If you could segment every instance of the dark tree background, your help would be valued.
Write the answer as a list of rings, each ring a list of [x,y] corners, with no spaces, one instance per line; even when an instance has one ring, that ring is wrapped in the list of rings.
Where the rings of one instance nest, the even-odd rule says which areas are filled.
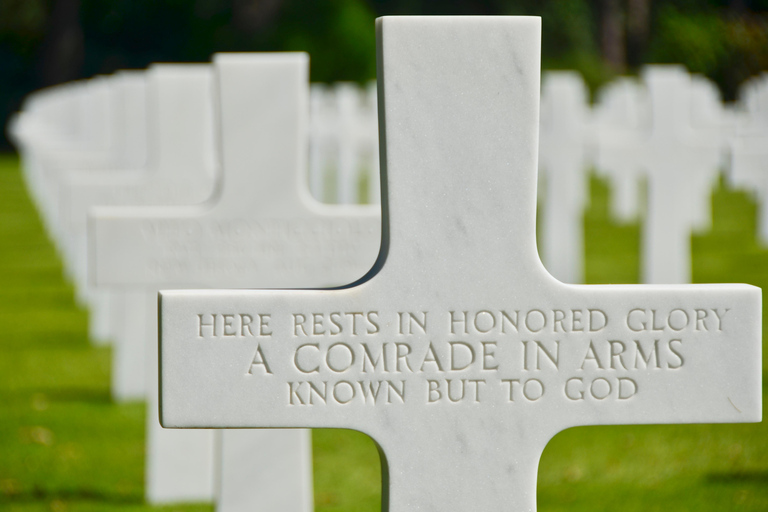
[[[535,14],[543,17],[543,67],[580,70],[593,90],[616,74],[636,72],[642,64],[654,62],[682,62],[693,72],[703,73],[717,82],[726,100],[734,100],[740,83],[768,67],[768,0],[283,0],[0,0],[0,125],[4,126],[10,113],[18,109],[24,96],[32,90],[66,81],[111,72],[123,68],[143,68],[153,62],[208,61],[212,53],[220,51],[264,51],[301,50],[310,52],[312,81],[369,80],[375,77],[374,18],[386,14]],[[0,149],[10,149],[4,137],[0,141]]]

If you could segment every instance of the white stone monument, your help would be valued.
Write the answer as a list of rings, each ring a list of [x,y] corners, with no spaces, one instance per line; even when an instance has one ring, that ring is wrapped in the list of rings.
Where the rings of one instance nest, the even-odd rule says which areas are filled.
[[[9,128],[9,133],[19,153],[24,178],[40,214],[45,214],[46,205],[43,200],[46,193],[46,184],[42,177],[42,161],[44,153],[62,151],[76,143],[79,132],[77,93],[83,82],[72,82],[33,92],[24,101],[22,110],[16,116],[13,123]],[[42,219],[47,222],[47,217]]]
[[[117,210],[103,209],[93,216],[90,228],[95,242],[91,248],[93,280],[100,285],[125,287],[194,286],[248,287],[251,281],[258,282],[260,287],[298,287],[310,282],[318,286],[334,286],[360,278],[371,266],[376,257],[380,240],[380,210],[378,205],[328,205],[312,200],[306,184],[306,130],[308,103],[305,84],[290,101],[298,103],[289,107],[287,102],[267,101],[266,111],[253,110],[253,118],[244,118],[245,109],[240,102],[256,94],[244,86],[256,71],[245,65],[238,67],[238,58],[247,63],[252,55],[221,54],[216,62],[220,75],[228,59],[232,60],[229,82],[218,86],[232,88],[232,92],[222,92],[219,123],[222,181],[211,201],[197,205],[170,209],[165,207]],[[267,95],[273,86],[268,82],[262,85]],[[280,72],[271,80],[286,79]],[[225,116],[230,110],[235,113],[232,120]],[[289,57],[274,55],[275,62]],[[238,134],[230,139],[225,133]]]
[[[156,293],[160,286],[193,287],[229,286],[306,287],[340,286],[363,276],[373,265],[379,252],[381,220],[378,206],[322,205],[311,198],[306,181],[306,153],[308,101],[308,61],[305,54],[221,54],[214,57],[221,157],[222,183],[214,200],[196,207],[179,208],[99,209],[92,216],[91,231],[95,281],[103,286],[143,289],[148,318],[156,307]],[[311,464],[308,432],[295,430],[275,434],[223,431],[219,508],[225,511],[281,503],[274,510],[306,511],[312,509]],[[192,499],[212,472],[210,461],[212,431],[174,432],[160,430],[157,414],[156,325],[150,318],[141,337],[119,348],[134,355],[124,358],[133,365],[122,373],[134,375],[145,372],[136,365],[145,360],[148,371],[147,485],[148,499],[155,503]],[[244,488],[237,482],[258,469],[264,477]],[[278,451],[283,446],[282,463],[258,455]],[[230,318],[224,318],[227,332],[231,329]],[[182,465],[186,475],[182,478],[178,470]]]
[[[107,315],[108,309],[95,306],[108,305],[86,293],[75,272],[75,261],[67,251],[72,244],[59,213],[59,191],[68,174],[79,169],[98,169],[102,171],[112,167],[115,155],[108,134],[121,123],[110,114],[110,104],[116,97],[114,89],[119,89],[132,78],[120,72],[117,76],[69,83],[35,92],[25,100],[24,109],[16,118],[11,135],[20,154],[25,180],[48,233],[63,259],[65,276],[75,285],[76,296],[80,304],[89,307],[89,337],[97,343],[109,341],[111,334]]]
[[[361,131],[358,114],[361,109],[362,97],[356,84],[345,82],[336,84],[334,91],[337,113],[336,122],[337,158],[336,163],[337,171],[336,175],[337,179],[337,202],[343,204],[355,204],[359,202],[360,164],[357,148],[357,140]]]
[[[74,169],[102,169],[110,165],[111,155],[108,145],[110,129],[109,123],[110,117],[104,112],[108,107],[110,83],[107,78],[100,77],[90,80],[70,83],[36,92],[25,103],[25,109],[19,116],[13,128],[14,132],[13,138],[20,153],[26,181],[41,215],[44,225],[56,248],[61,251],[66,239],[59,230],[57,185],[63,175]],[[65,273],[72,278],[65,260]]]
[[[48,219],[47,223],[50,227],[50,232],[60,254],[66,275],[75,285],[76,298],[83,305],[88,305],[89,298],[83,287],[79,286],[76,262],[68,250],[71,241],[67,219],[62,217],[62,188],[71,173],[85,172],[87,170],[98,172],[114,168],[114,139],[113,106],[112,99],[114,91],[112,77],[100,76],[83,82],[77,89],[76,97],[78,116],[76,121],[79,133],[75,143],[58,151],[45,151],[41,157],[42,167],[42,177],[46,188],[44,216]]]
[[[627,77],[620,77],[605,86],[600,92],[598,101],[593,110],[593,115],[595,130],[595,164],[598,170],[609,179],[612,191],[610,205],[611,213],[614,218],[622,222],[636,221],[640,215],[639,196],[639,183],[642,175],[641,150],[637,144],[637,132],[648,129],[645,123],[644,108],[644,92],[637,80]]]
[[[683,68],[654,66],[646,69],[644,79],[648,89],[652,118],[652,129],[647,143],[641,145],[648,184],[648,198],[646,218],[643,224],[642,257],[642,272],[644,283],[685,283],[691,281],[691,261],[690,238],[692,230],[703,221],[701,212],[708,212],[709,192],[720,170],[723,147],[711,142],[707,130],[693,125],[691,121],[691,109],[694,104],[690,99],[692,89],[690,77]]]
[[[62,187],[61,194],[62,216],[71,239],[78,267],[77,275],[85,287],[94,262],[87,256],[88,246],[94,242],[86,238],[87,214],[95,207],[110,205],[172,205],[201,203],[213,193],[215,176],[213,158],[213,131],[210,66],[201,64],[164,64],[152,66],[147,73],[147,89],[149,145],[146,167],[111,171],[85,171],[70,174],[70,178]],[[117,335],[112,373],[112,396],[118,401],[142,399],[145,393],[144,356],[133,357],[133,353],[125,350],[125,345],[146,332],[140,327],[145,321],[144,295],[130,292],[125,298],[125,309],[130,321],[122,323],[123,330]],[[104,294],[106,288],[102,287],[97,293]]]
[[[341,82],[336,84],[333,89],[336,103],[336,120],[335,124],[337,168],[337,202],[344,204],[375,203],[379,202],[380,191],[373,184],[379,182],[378,167],[378,140],[376,102],[376,87],[362,89],[354,83]],[[366,187],[361,187],[365,179]]]
[[[368,181],[368,195],[365,199],[365,202],[373,204],[379,204],[381,199],[379,164],[378,109],[378,96],[376,82],[372,80],[366,88],[364,102],[364,110],[362,116],[362,131],[360,139],[361,149],[363,164],[363,169],[366,174]]]
[[[310,90],[310,119],[309,130],[310,134],[309,165],[308,171],[310,192],[315,199],[321,202],[332,202],[329,197],[329,190],[328,183],[333,165],[334,136],[333,138],[334,110],[330,92],[327,86],[315,83]]]
[[[127,175],[123,183],[110,182],[93,184],[86,192],[102,189],[100,202],[92,201],[88,211],[129,212],[132,205],[176,205],[201,203],[214,193],[215,177],[212,84],[213,76],[210,64],[172,65],[163,64],[150,67],[149,76],[148,105],[150,120],[150,144],[147,167],[136,176]],[[212,441],[205,445],[197,441],[201,437],[211,439],[211,432],[183,432],[176,436],[178,443],[167,446],[148,435],[148,452],[174,451],[166,466],[153,465],[154,459],[147,457],[146,491],[148,502],[155,503],[182,501],[212,501],[215,481],[213,470],[214,455]],[[118,289],[125,294],[126,314],[123,331],[115,346],[112,364],[112,395],[119,401],[146,398],[148,378],[145,374],[147,353],[144,349],[156,328],[155,292],[139,287],[131,288],[112,286],[112,282],[106,279],[94,282],[101,289]],[[93,274],[96,259],[89,254],[88,271]],[[156,413],[149,407],[147,423],[156,422]],[[99,242],[89,232],[89,251]],[[110,205],[125,205],[118,208],[103,206]]]
[[[757,203],[757,236],[764,245],[768,243],[768,131],[764,134],[743,134],[733,137],[731,144],[731,156],[730,177],[732,182],[751,191]]]
[[[731,157],[729,178],[735,185],[747,188],[752,192],[758,204],[757,234],[763,244],[768,244],[768,72],[747,82],[742,88],[743,118],[732,134],[730,141]]]
[[[535,230],[540,38],[540,19],[508,17],[393,17],[378,20],[384,226],[382,251],[373,272],[353,285],[331,290],[269,290],[173,291],[161,293],[161,417],[164,427],[305,427],[352,428],[370,435],[382,450],[384,483],[383,498],[386,510],[535,510],[537,465],[543,448],[556,433],[572,426],[602,424],[761,421],[760,289],[745,285],[645,286],[583,286],[560,284],[545,271],[536,252]]]
[[[692,203],[692,228],[697,231],[709,231],[712,226],[711,194],[720,172],[725,170],[728,165],[728,147],[729,135],[735,132],[738,121],[736,114],[732,109],[727,109],[724,105],[718,88],[713,82],[701,75],[693,74],[691,78],[689,97],[690,119],[690,124],[699,143],[715,149],[718,159],[710,168],[710,172],[693,172],[690,177],[690,189],[699,198]]]
[[[568,283],[583,283],[584,273],[583,214],[588,198],[588,185],[587,172],[591,157],[588,147],[592,141],[588,92],[580,74],[570,71],[552,71],[543,76],[540,131],[541,146],[539,166],[545,178],[545,192],[542,215],[542,259],[548,271],[558,280]]]
[[[77,294],[89,308],[89,337],[96,344],[110,343],[117,337],[121,336],[124,323],[121,318],[125,313],[126,303],[123,297],[106,290],[94,290],[87,282],[86,240],[85,235],[86,211],[94,204],[111,201],[107,187],[129,186],[141,177],[146,164],[148,130],[147,113],[147,73],[143,71],[123,71],[109,77],[108,112],[110,140],[110,157],[104,168],[73,170],[62,172],[57,185],[57,224],[61,239],[59,247],[68,274],[72,280]],[[84,188],[91,194],[85,197],[80,196]]]
[[[212,71],[209,64],[164,64],[152,66],[148,73],[149,148],[146,167],[137,172],[123,172],[119,178],[106,176],[101,179],[81,179],[73,190],[73,204],[79,205],[85,231],[85,214],[108,205],[127,205],[120,208],[130,209],[130,205],[176,205],[201,203],[213,194],[215,185],[214,140],[212,92]],[[114,348],[111,392],[117,401],[144,399],[147,391],[147,378],[145,374],[147,337],[156,331],[155,293],[139,287],[133,288],[102,286],[111,282],[95,282],[102,289],[118,290],[124,295],[125,305],[123,328]],[[213,494],[213,448],[211,444],[201,455],[193,440],[202,434],[191,432],[180,435],[181,443],[176,447],[174,471],[151,472],[147,479],[146,491],[150,502],[175,501],[176,495],[187,501],[211,501]],[[202,477],[198,475],[199,457],[204,457],[207,473]],[[87,269],[93,274],[95,259],[89,255]],[[89,232],[88,244],[91,248],[96,242]],[[132,345],[138,345],[141,350],[131,350]],[[148,461],[148,471],[155,469]],[[121,211],[113,206],[109,212]],[[148,422],[157,415],[149,414]]]
[[[310,95],[310,140],[309,173],[310,190],[313,196],[322,202],[332,202],[344,204],[362,204],[378,203],[380,196],[378,166],[378,139],[375,82],[363,89],[356,84],[347,82],[340,82],[329,86],[313,83]]]
[[[713,138],[712,126],[696,126],[692,121],[693,107],[701,107],[701,103],[693,100],[703,98],[693,94],[695,89],[690,76],[683,67],[669,66],[650,66],[644,69],[643,79],[646,89],[645,103],[649,115],[637,130],[622,133],[620,137],[601,137],[597,147],[597,164],[602,167],[619,170],[619,174],[632,175],[632,169],[640,169],[646,178],[648,194],[642,236],[642,278],[644,282],[657,284],[666,283],[683,284],[691,281],[690,235],[693,229],[707,225],[709,192],[721,168],[725,146],[725,138]]]

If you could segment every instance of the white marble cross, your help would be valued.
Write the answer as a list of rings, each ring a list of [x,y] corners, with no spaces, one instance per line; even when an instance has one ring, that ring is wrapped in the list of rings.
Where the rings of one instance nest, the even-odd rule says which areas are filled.
[[[73,170],[62,174],[57,189],[57,217],[58,230],[62,239],[59,244],[61,255],[68,273],[74,282],[76,292],[89,309],[89,338],[96,344],[109,343],[121,335],[121,315],[126,305],[122,297],[105,290],[94,290],[87,282],[86,241],[85,237],[86,211],[95,202],[110,202],[105,186],[113,187],[132,183],[141,177],[141,171],[146,165],[147,143],[147,124],[146,105],[147,73],[143,71],[123,71],[109,78],[109,130],[112,134],[110,148],[111,157],[108,165],[102,168]],[[77,197],[84,189],[88,189],[90,196]]]
[[[310,134],[309,163],[309,185],[312,196],[320,202],[330,202],[327,183],[330,176],[330,170],[333,166],[333,156],[334,144],[333,129],[334,109],[331,100],[332,96],[328,87],[321,84],[314,84],[310,90],[310,119],[309,130]]]
[[[761,134],[742,134],[733,138],[731,142],[731,161],[730,176],[732,181],[737,185],[746,188],[751,191],[757,203],[757,235],[762,244],[768,244],[768,132]]]
[[[115,147],[115,167],[119,169],[142,169],[147,167],[148,136],[147,107],[147,72],[143,70],[129,70],[116,73],[117,89],[115,111],[116,122]]]
[[[85,250],[86,214],[110,204],[109,212],[116,213],[115,205],[172,205],[200,203],[213,194],[215,182],[213,110],[212,101],[212,70],[210,65],[195,64],[175,65],[153,65],[147,73],[147,104],[149,123],[149,146],[146,167],[103,176],[79,175],[72,186],[72,203],[78,210],[72,215],[78,219],[82,216],[82,245]],[[156,330],[155,292],[140,288],[117,287],[108,282],[91,280],[99,289],[121,294],[124,300],[123,322],[113,350],[111,393],[117,401],[144,399],[147,391],[147,380],[144,372],[146,353],[144,348]],[[147,459],[146,489],[148,501],[155,503],[166,501],[210,501],[214,493],[212,444],[202,456],[190,440],[202,435],[191,431],[180,436],[182,445],[169,448],[176,451],[176,474],[180,476],[151,471],[152,467]],[[207,474],[203,477],[196,479],[199,455],[206,458]],[[86,272],[94,274],[96,259],[88,253]],[[88,250],[98,242],[88,232]],[[149,414],[148,424],[154,426],[156,415]],[[137,343],[141,350],[131,350]],[[184,447],[184,441],[189,443],[189,448]]]
[[[214,200],[196,207],[180,208],[99,209],[92,217],[91,230],[95,281],[100,285],[147,290],[143,295],[148,314],[157,308],[156,295],[159,287],[300,287],[339,286],[360,278],[372,267],[379,251],[381,222],[378,206],[322,205],[311,198],[306,184],[306,152],[308,100],[308,60],[305,54],[219,54],[214,57],[222,176],[222,183]],[[220,510],[231,510],[275,504],[274,509],[296,512],[311,509],[311,466],[308,433],[296,430],[282,433],[222,432]],[[161,430],[157,418],[156,323],[149,321],[139,338],[120,346],[131,366],[120,373],[144,375],[144,367],[149,368],[147,451],[148,498],[153,502],[178,501],[203,488],[212,470],[209,456],[213,435],[210,431],[172,432]],[[246,488],[237,483],[255,467],[267,469],[255,492],[254,481]],[[265,444],[272,450],[281,445],[283,465],[265,459]]]
[[[330,87],[318,84],[312,85],[310,95],[310,146],[309,179],[312,196],[324,202],[334,202],[343,204],[378,203],[380,197],[378,167],[378,142],[375,82],[364,90],[354,83],[340,82]],[[331,182],[336,192],[329,195]],[[367,180],[363,188],[363,179]]]
[[[48,204],[45,200],[48,193],[48,184],[43,178],[43,161],[45,153],[62,151],[68,147],[72,147],[77,139],[78,129],[78,96],[83,86],[83,82],[70,82],[57,87],[40,90],[29,95],[24,101],[23,108],[9,127],[9,133],[19,153],[26,183],[40,212],[47,224]]]
[[[728,150],[729,135],[736,132],[739,119],[734,111],[725,107],[716,84],[702,75],[694,74],[690,78],[690,90],[688,94],[690,123],[698,143],[713,148],[718,159],[707,171],[692,172],[690,178],[690,188],[695,199],[692,203],[692,228],[697,231],[706,231],[712,228],[711,194],[719,173],[727,168],[729,155]]]
[[[78,274],[76,262],[69,249],[73,246],[67,223],[61,215],[62,191],[69,176],[83,169],[90,169],[94,172],[104,172],[114,165],[114,129],[113,102],[116,86],[122,83],[123,77],[98,77],[52,90],[59,107],[64,106],[50,121],[55,132],[59,132],[58,136],[50,132],[51,140],[36,140],[30,151],[25,151],[24,164],[31,162],[29,180],[46,226],[62,258],[65,275],[74,283],[77,301],[82,305],[92,308],[89,317],[89,334],[91,339],[97,342],[107,342],[111,335],[105,307],[94,311],[92,306],[106,304],[88,292]]]
[[[358,113],[361,109],[361,94],[356,84],[347,82],[340,82],[334,88],[334,92],[336,107],[336,135],[337,145],[336,174],[337,202],[343,204],[351,204],[358,203],[358,196],[360,177],[360,162],[358,156],[357,143],[361,130]]]
[[[759,421],[761,416],[760,289],[745,285],[639,286],[584,286],[560,284],[546,272],[537,255],[535,233],[537,146],[539,95],[540,19],[523,17],[391,17],[377,21],[384,233],[379,261],[366,278],[348,287],[326,290],[266,290],[170,291],[161,293],[161,419],[164,427],[311,427],[356,429],[371,436],[382,450],[384,510],[535,510],[537,463],[546,444],[558,431],[577,425],[607,424]]]
[[[147,120],[143,132],[149,139],[146,167],[93,171],[72,172],[61,184],[59,193],[62,223],[70,241],[70,258],[77,263],[75,276],[82,287],[89,286],[87,275],[93,271],[94,262],[88,253],[88,248],[94,241],[87,239],[87,215],[94,207],[123,205],[192,204],[203,202],[214,191],[213,132],[211,93],[211,71],[209,65],[192,64],[172,65],[153,65],[146,73],[145,95],[141,95],[147,103]],[[143,398],[145,389],[143,373],[137,374],[143,367],[143,358],[140,367],[127,370],[118,363],[126,363],[132,355],[123,352],[120,339],[129,338],[143,320],[141,316],[145,310],[137,301],[136,293],[126,297],[125,308],[131,318],[131,322],[122,322],[122,331],[116,334],[117,341],[112,374],[112,396],[119,401]],[[112,291],[102,288],[96,292],[96,297],[110,296]],[[90,306],[98,313],[100,304],[95,300]]]
[[[372,204],[379,204],[381,199],[379,164],[380,157],[379,152],[378,121],[378,96],[376,82],[372,80],[369,84],[366,90],[365,100],[366,108],[365,125],[371,127],[365,130],[365,135],[363,143],[364,167],[366,171],[368,179],[368,196],[365,201]]]
[[[74,270],[66,252],[67,234],[60,215],[60,184],[70,172],[84,169],[101,170],[111,168],[113,161],[112,147],[111,78],[102,76],[76,83],[70,90],[61,92],[69,97],[60,99],[72,104],[74,116],[69,121],[76,136],[63,137],[59,142],[67,142],[62,144],[39,144],[34,150],[36,181],[41,184],[40,203],[45,223],[52,238],[63,258],[64,269],[70,278],[75,279]],[[76,297],[81,303],[85,303],[85,296],[78,286]],[[67,124],[63,122],[58,128],[66,132]]]
[[[620,165],[609,161],[608,155],[612,155],[612,161],[622,160],[633,169],[641,169],[647,178],[648,193],[647,212],[643,225],[642,256],[642,280],[648,283],[686,283],[691,281],[690,235],[693,228],[707,223],[702,219],[708,211],[709,191],[720,169],[725,148],[724,139],[714,143],[710,127],[694,126],[692,122],[692,109],[702,107],[693,101],[691,77],[684,68],[677,66],[650,66],[644,70],[643,79],[647,89],[647,106],[650,110],[648,124],[620,142],[618,147],[612,145],[614,141],[602,140],[598,146],[598,165]]]
[[[623,222],[636,221],[639,215],[639,182],[642,174],[641,163],[641,149],[636,145],[637,132],[646,128],[643,124],[643,115],[642,87],[634,78],[621,77],[606,85],[600,92],[599,99],[593,110],[593,117],[595,125],[595,144],[596,148],[595,163],[597,170],[607,176],[611,184],[612,192],[610,206],[612,216]]]
[[[283,102],[267,101],[263,106],[252,100],[247,103],[249,116],[241,102],[256,95],[245,85],[264,72],[257,66],[237,66],[239,62],[250,64],[253,55],[221,54],[216,62],[218,77],[225,71],[230,80],[218,85],[229,89],[221,96],[220,133],[244,134],[234,137],[223,135],[220,144],[223,174],[222,182],[212,200],[196,206],[169,209],[165,207],[102,211],[92,217],[91,227],[94,243],[91,248],[93,280],[101,285],[148,288],[182,286],[248,287],[250,282],[267,287],[334,286],[362,277],[376,259],[380,237],[379,206],[321,204],[311,199],[306,183],[306,128],[308,108],[307,84],[302,84],[296,96]],[[263,78],[265,93],[274,95],[272,83]],[[271,81],[286,77],[276,70]],[[272,124],[262,122],[263,118],[276,119]],[[275,63],[288,57],[274,56]]]
[[[686,283],[691,281],[691,261],[690,238],[692,229],[704,223],[702,212],[708,212],[709,192],[720,170],[724,145],[712,142],[709,130],[691,124],[691,111],[696,105],[691,99],[692,86],[690,77],[683,68],[654,66],[646,69],[644,79],[648,89],[653,124],[649,140],[643,145],[643,161],[648,181],[648,193],[647,214],[643,227],[642,256],[642,272],[644,283]]]
[[[758,205],[757,233],[760,239],[764,244],[768,243],[768,74],[764,74],[760,77],[755,78],[743,86],[742,99],[746,112],[741,124],[731,138],[730,142],[731,150],[731,156],[730,179],[737,185],[750,189],[756,197]]]
[[[378,202],[378,198],[372,201],[370,195],[379,191],[368,182],[368,190],[361,191],[361,179],[367,175],[371,181],[378,181],[378,153],[374,148],[378,143],[376,124],[377,120],[375,103],[376,99],[376,88],[362,89],[352,83],[342,82],[336,84],[333,89],[336,105],[336,121],[335,125],[337,146],[336,151],[337,177],[337,202],[344,204],[351,204],[363,202]]]
[[[583,247],[583,212],[588,198],[587,185],[587,171],[590,155],[588,149],[591,142],[591,130],[589,115],[588,93],[582,78],[577,72],[561,71],[551,71],[544,76],[542,90],[540,134],[541,146],[539,167],[546,178],[542,217],[542,258],[549,272],[560,281],[570,283],[581,283],[584,277]]]

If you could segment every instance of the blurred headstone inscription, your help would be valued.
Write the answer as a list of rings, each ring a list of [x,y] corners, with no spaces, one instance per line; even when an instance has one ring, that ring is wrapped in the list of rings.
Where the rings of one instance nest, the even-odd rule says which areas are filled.
[[[378,20],[379,83],[384,183],[384,230],[382,256],[371,275],[352,286],[333,290],[174,291],[161,293],[161,420],[165,427],[314,427],[351,428],[367,433],[380,445],[386,463],[384,497],[388,510],[535,510],[537,464],[548,439],[569,426],[603,424],[759,421],[761,416],[760,289],[746,285],[580,286],[562,284],[545,272],[535,246],[536,176],[539,91],[540,20],[526,17],[392,17]]]

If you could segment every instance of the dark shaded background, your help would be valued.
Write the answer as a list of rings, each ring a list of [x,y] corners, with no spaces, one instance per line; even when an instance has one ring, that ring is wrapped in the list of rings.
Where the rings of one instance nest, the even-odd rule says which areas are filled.
[[[10,113],[19,109],[23,97],[34,89],[126,68],[143,68],[153,62],[208,61],[212,53],[220,51],[270,51],[301,50],[310,52],[312,81],[354,80],[362,82],[375,78],[374,18],[386,14],[525,14],[543,16],[543,64],[546,69],[566,68],[580,70],[593,90],[616,74],[635,72],[643,63],[682,62],[693,72],[704,73],[717,83],[727,101],[735,99],[740,82],[768,68],[768,0],[305,0],[0,0],[0,126],[4,126]],[[11,149],[3,132],[0,150]]]

